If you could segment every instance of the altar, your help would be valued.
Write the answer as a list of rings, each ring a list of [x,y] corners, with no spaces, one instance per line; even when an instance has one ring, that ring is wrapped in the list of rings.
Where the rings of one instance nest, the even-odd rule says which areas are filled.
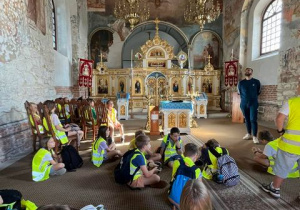
[[[193,98],[204,92],[207,97],[207,110],[221,110],[220,105],[220,80],[221,70],[215,70],[213,66],[210,62],[210,56],[207,57],[207,63],[203,69],[197,69],[183,68],[188,60],[188,53],[181,50],[175,53],[173,46],[165,40],[161,39],[158,32],[158,25],[159,21],[156,20],[156,33],[153,39],[149,39],[141,46],[139,51],[134,53],[133,57],[132,68],[114,69],[109,69],[102,61],[98,63],[96,69],[93,70],[92,88],[90,90],[90,96],[93,98],[107,98],[116,102],[118,93],[130,93],[130,100],[128,100],[128,107],[130,111],[138,113],[142,112],[147,113],[148,106],[159,106],[162,101],[169,101],[179,100],[192,102]],[[185,113],[186,115],[191,116]]]
[[[180,102],[176,101],[161,101],[160,104],[159,108],[161,113],[163,113],[163,131],[165,135],[169,133],[172,127],[178,127],[181,133],[185,133],[189,134],[191,133],[190,124],[192,117],[193,109],[193,105],[191,101],[184,101]]]

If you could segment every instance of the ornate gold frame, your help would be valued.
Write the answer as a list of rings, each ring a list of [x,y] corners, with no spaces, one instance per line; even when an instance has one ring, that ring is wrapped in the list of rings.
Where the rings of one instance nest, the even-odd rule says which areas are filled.
[[[132,91],[132,95],[136,96],[140,96],[144,94],[144,86],[145,88],[144,80],[140,77],[133,77]],[[137,93],[136,94],[135,85],[138,80],[140,84],[140,91],[141,92]]]
[[[110,86],[109,76],[107,75],[104,76],[100,75],[102,76],[97,76],[96,79],[96,87],[95,92],[100,96],[109,94]],[[107,88],[107,91],[104,90]],[[100,84],[101,83],[103,84]],[[99,89],[100,88],[102,89]]]

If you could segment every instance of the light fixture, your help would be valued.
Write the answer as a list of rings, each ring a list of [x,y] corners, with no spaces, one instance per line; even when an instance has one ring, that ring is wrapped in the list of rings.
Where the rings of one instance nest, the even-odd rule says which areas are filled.
[[[150,15],[150,10],[148,6],[147,0],[116,0],[115,6],[114,9],[114,15],[119,19],[123,19],[129,22],[131,30],[133,29],[136,24],[143,22],[149,19]]]
[[[221,11],[220,6],[218,0],[188,0],[188,2],[186,8],[184,12],[184,20],[190,23],[195,23],[199,24],[200,28],[201,32],[202,31],[206,22],[210,23],[211,22],[216,20],[220,14]]]

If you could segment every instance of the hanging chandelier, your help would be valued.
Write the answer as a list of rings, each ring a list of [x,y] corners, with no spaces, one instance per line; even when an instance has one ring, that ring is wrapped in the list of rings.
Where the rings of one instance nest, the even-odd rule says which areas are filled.
[[[221,11],[220,6],[218,0],[188,0],[188,2],[186,8],[184,12],[184,18],[186,22],[199,24],[200,28],[201,32],[202,31],[206,22],[210,23],[211,22],[216,20],[220,14]]]
[[[136,24],[143,22],[149,19],[150,14],[150,10],[148,6],[147,0],[116,0],[115,6],[114,9],[114,15],[119,19],[123,19],[129,22],[131,30],[133,29]]]

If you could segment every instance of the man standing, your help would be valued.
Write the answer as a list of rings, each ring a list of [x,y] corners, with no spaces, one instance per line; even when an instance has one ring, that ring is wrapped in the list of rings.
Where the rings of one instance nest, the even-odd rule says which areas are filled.
[[[276,120],[277,132],[282,135],[278,143],[278,149],[274,169],[275,176],[270,184],[262,184],[262,188],[264,191],[269,193],[276,198],[280,198],[280,187],[282,183],[292,169],[295,162],[300,163],[300,108],[300,97],[296,97],[288,100],[283,106],[280,110],[277,116]],[[283,130],[285,118],[288,116],[287,126]]]
[[[238,83],[238,94],[239,94],[241,98],[241,102],[240,107],[243,113],[246,123],[247,130],[247,134],[242,138],[245,140],[250,140],[252,138],[255,144],[259,143],[257,136],[257,123],[258,101],[258,95],[260,94],[261,90],[261,85],[259,80],[252,78],[253,70],[254,69],[248,68],[245,69],[245,74],[246,78]],[[254,138],[250,137],[252,132],[253,137]]]

